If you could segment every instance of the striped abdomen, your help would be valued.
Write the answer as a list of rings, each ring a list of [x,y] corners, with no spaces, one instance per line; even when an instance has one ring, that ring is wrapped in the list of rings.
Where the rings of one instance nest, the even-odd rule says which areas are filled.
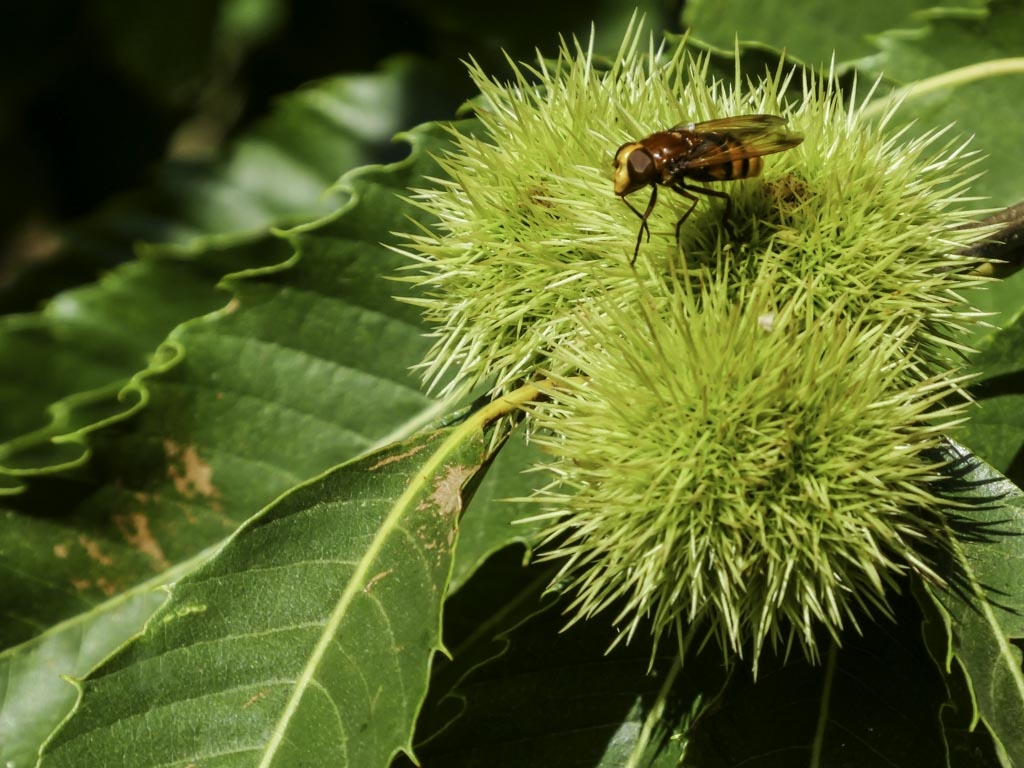
[[[680,163],[678,172],[695,181],[724,181],[756,177],[761,173],[763,162],[760,156],[751,153],[751,149],[743,142],[732,136],[720,133],[707,133],[702,135],[703,141]]]

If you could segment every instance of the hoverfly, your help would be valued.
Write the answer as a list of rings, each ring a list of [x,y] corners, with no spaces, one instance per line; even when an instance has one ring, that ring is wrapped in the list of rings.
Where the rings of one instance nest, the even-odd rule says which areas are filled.
[[[785,119],[776,115],[755,114],[730,117],[697,123],[684,123],[664,131],[657,132],[641,140],[624,144],[617,150],[614,159],[614,191],[642,221],[631,263],[635,263],[644,232],[650,237],[648,221],[656,203],[659,184],[668,187],[693,202],[677,222],[675,230],[677,246],[681,227],[698,202],[697,193],[726,200],[723,222],[728,219],[731,208],[731,199],[727,193],[704,187],[689,185],[687,181],[726,181],[759,176],[763,166],[762,156],[787,150],[803,142],[802,135],[785,130]],[[626,196],[648,185],[653,189],[646,210],[642,213],[626,200]]]

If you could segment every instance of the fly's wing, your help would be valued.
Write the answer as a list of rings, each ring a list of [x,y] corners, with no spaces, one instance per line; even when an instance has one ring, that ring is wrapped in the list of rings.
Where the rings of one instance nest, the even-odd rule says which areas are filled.
[[[776,115],[756,114],[730,117],[697,123],[681,124],[671,130],[689,132],[701,138],[687,157],[679,160],[677,166],[679,170],[712,166],[784,151],[802,143],[803,136],[785,129],[786,119]]]
[[[780,116],[767,114],[750,114],[752,115],[733,116],[695,123],[684,123],[674,126],[671,130],[698,132],[724,132],[728,133],[759,132],[782,129],[786,125],[786,120]]]

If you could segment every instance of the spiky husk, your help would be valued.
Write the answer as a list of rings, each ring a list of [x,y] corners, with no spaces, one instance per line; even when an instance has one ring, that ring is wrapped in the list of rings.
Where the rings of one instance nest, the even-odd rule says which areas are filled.
[[[927,553],[944,536],[940,500],[929,489],[940,468],[923,457],[962,416],[962,407],[941,405],[957,389],[957,380],[941,376],[909,383],[896,360],[911,346],[912,326],[888,327],[839,303],[817,312],[813,288],[798,292],[779,305],[771,280],[750,282],[740,301],[726,281],[705,282],[693,292],[682,290],[643,315],[644,323],[615,312],[587,318],[583,333],[560,350],[586,377],[552,377],[545,389],[552,402],[535,408],[535,440],[557,458],[549,467],[556,481],[539,493],[553,546],[544,556],[565,560],[558,582],[576,593],[572,609],[580,619],[614,606],[626,638],[647,620],[658,637],[700,623],[730,654],[752,649],[755,660],[765,644],[798,642],[813,659],[822,628],[834,637],[860,614],[887,610],[887,594],[900,574],[912,571],[934,579]]]
[[[848,107],[831,78],[806,77],[800,88],[781,69],[755,82],[708,82],[708,59],[644,45],[638,27],[630,32],[613,64],[600,68],[589,50],[564,45],[557,62],[515,66],[509,84],[488,79],[475,63],[469,70],[481,92],[474,131],[452,130],[454,148],[439,160],[445,176],[413,196],[437,223],[407,240],[424,312],[439,338],[423,366],[425,379],[450,391],[487,381],[496,395],[541,375],[549,378],[551,400],[531,409],[535,435],[553,455],[554,482],[535,497],[545,506],[553,557],[567,558],[562,575],[578,589],[574,606],[583,617],[616,605],[626,637],[649,618],[657,637],[702,621],[729,652],[795,639],[813,657],[819,628],[835,637],[863,611],[887,611],[886,594],[900,574],[911,571],[933,579],[928,547],[940,546],[939,500],[930,489],[937,472],[926,453],[962,415],[950,401],[959,391],[962,327],[977,320],[960,293],[979,282],[961,251],[987,233],[963,225],[977,217],[967,193],[971,161],[964,142],[944,140],[943,130],[915,137],[891,129],[895,106],[874,121],[853,96]],[[677,249],[673,228],[686,202],[663,190],[635,269],[630,266],[639,221],[611,192],[611,159],[617,146],[680,123],[751,113],[778,113],[806,138],[799,147],[768,157],[761,178],[729,183],[733,213],[725,228],[718,203],[702,201],[686,223]]]

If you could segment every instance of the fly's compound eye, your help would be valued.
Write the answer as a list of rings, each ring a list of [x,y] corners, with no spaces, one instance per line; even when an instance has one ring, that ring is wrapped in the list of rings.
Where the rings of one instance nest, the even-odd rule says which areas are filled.
[[[654,160],[648,152],[643,150],[635,150],[629,154],[626,163],[627,167],[627,171],[631,181],[638,183],[644,183],[649,182],[654,173]]]

